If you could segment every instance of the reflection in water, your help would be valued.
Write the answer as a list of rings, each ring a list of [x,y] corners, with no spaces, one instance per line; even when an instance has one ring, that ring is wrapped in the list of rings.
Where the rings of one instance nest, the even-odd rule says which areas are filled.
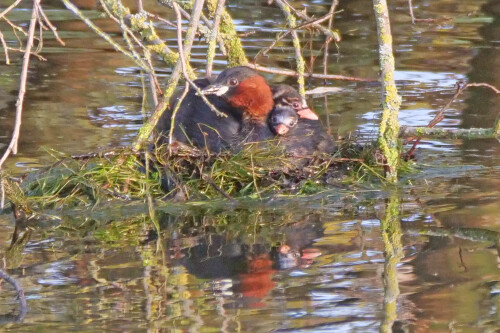
[[[388,200],[384,217],[381,221],[381,225],[382,239],[384,243],[384,254],[385,259],[383,279],[384,283],[384,313],[383,320],[381,324],[380,332],[392,332],[394,323],[397,318],[398,297],[400,293],[398,281],[397,267],[404,255],[401,239],[402,235],[399,212],[401,204],[399,198],[393,194]]]
[[[499,195],[498,145],[497,141],[424,141],[417,174],[402,175],[411,187],[402,190],[398,198],[357,184],[355,194],[333,189],[335,195],[300,197],[293,202],[277,197],[264,204],[243,203],[239,206],[212,203],[212,207],[166,205],[157,209],[106,206],[75,212],[54,212],[63,216],[62,224],[40,222],[25,229],[15,225],[7,215],[0,215],[0,240],[6,268],[26,289],[30,309],[23,324],[2,325],[2,330],[44,331],[137,331],[291,332],[396,331],[495,331],[500,324]],[[68,45],[63,50],[47,34],[46,63],[32,62],[19,157],[9,161],[11,169],[21,171],[38,164],[44,145],[67,152],[89,152],[97,147],[129,144],[141,122],[141,75],[127,59],[115,53],[80,22],[64,10],[59,0],[46,0],[49,14]],[[453,94],[452,82],[465,77],[472,81],[485,81],[499,86],[497,56],[499,6],[496,1],[472,1],[424,0],[414,3],[419,17],[453,16],[449,23],[409,25],[406,0],[399,0],[390,4],[400,88],[403,97],[402,124],[425,125]],[[364,0],[342,1],[335,21],[343,37],[339,55],[333,55],[328,64],[328,72],[369,78],[378,75],[376,46],[371,9]],[[345,136],[356,130],[373,139],[379,115],[379,88],[373,84],[328,82],[343,89],[339,93],[309,100],[333,133]],[[250,57],[274,40],[282,13],[264,2],[245,1],[232,2],[230,9],[244,32],[258,31],[243,38]],[[489,127],[497,113],[498,98],[481,88],[469,91],[465,109],[457,101],[441,126]],[[10,135],[17,85],[17,67],[0,65],[0,150]],[[259,62],[265,65],[294,66],[292,44],[286,41]],[[117,25],[99,14],[96,0],[74,1],[109,33],[118,33]],[[0,297],[0,313],[15,318],[18,304],[12,292],[2,283]],[[305,3],[309,14],[320,17],[329,9],[330,0]],[[169,11],[149,0],[143,3],[168,17]],[[204,49],[197,49],[193,63],[202,65]],[[275,82],[294,83],[291,78],[268,76]],[[24,22],[25,11],[16,11],[15,22]],[[312,37],[313,49],[319,49],[324,40]],[[312,63],[315,72],[323,72],[321,60]],[[168,40],[173,38],[170,30],[160,32]],[[169,73],[157,63],[162,79]]]

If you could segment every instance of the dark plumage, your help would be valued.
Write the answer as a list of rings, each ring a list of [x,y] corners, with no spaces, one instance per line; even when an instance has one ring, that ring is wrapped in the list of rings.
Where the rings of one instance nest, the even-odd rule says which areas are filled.
[[[314,114],[307,106],[304,100],[300,95],[293,87],[285,85],[273,86],[275,106],[269,117],[269,124],[272,130],[277,134],[281,136],[279,144],[284,147],[287,153],[296,156],[310,156],[313,152],[328,153],[334,153],[336,149],[334,141],[326,132],[319,120],[305,119],[299,115],[305,111],[306,116],[310,116],[310,112]],[[282,129],[287,126],[288,130]]]
[[[207,96],[207,99],[220,111],[226,114],[228,117],[221,117],[211,110],[209,106],[197,95],[195,90],[190,88],[177,112],[175,119],[173,136],[176,142],[192,145],[199,148],[205,148],[211,152],[218,152],[229,148],[232,144],[231,140],[241,128],[241,111],[232,107],[223,99],[217,96]],[[170,108],[166,110],[160,119],[156,128],[160,144],[168,143],[168,138],[170,129],[172,114],[175,109],[177,101],[180,97],[181,93],[174,97]],[[207,87],[211,83],[209,79],[198,79],[193,82],[201,89]]]

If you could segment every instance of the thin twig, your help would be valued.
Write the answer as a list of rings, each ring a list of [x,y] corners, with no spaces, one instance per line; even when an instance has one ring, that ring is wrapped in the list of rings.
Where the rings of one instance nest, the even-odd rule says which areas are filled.
[[[38,11],[40,15],[43,20],[54,34],[54,35],[56,39],[61,45],[65,46],[65,45],[64,41],[60,38],[58,33],[57,32],[57,28],[53,25],[44,12],[41,6],[38,6]]]
[[[47,58],[44,57],[32,51],[31,54],[31,55],[36,57],[41,61],[47,61]],[[11,51],[22,53],[24,54],[26,51],[25,49],[21,49],[8,47],[8,50]]]
[[[448,102],[429,123],[425,128],[432,128],[444,119],[444,113],[450,106],[467,88],[472,87],[486,87],[490,89],[497,94],[500,94],[500,90],[492,85],[485,83],[469,83],[465,84],[460,81],[456,83],[456,92]],[[415,138],[414,136],[407,139],[405,143],[415,140],[412,146],[405,155],[412,156],[417,146],[423,137],[420,136]],[[473,133],[465,131],[460,131],[458,130],[454,132],[450,130],[447,130],[451,133],[448,137],[457,135],[455,136],[471,137],[476,131],[472,131]],[[496,120],[493,129],[494,134],[497,136],[500,134],[500,115]],[[491,137],[491,133],[487,132],[481,132],[480,135],[484,137]],[[411,133],[411,129],[407,128],[404,131],[405,134]],[[442,133],[444,129],[438,129],[436,132]],[[426,134],[435,133],[431,131],[426,131]],[[441,136],[447,136],[444,132]],[[484,129],[485,131],[490,130],[491,129]],[[482,129],[473,129],[476,130],[484,130]],[[433,134],[434,137],[438,134]]]
[[[218,192],[226,198],[232,201],[235,201],[235,199],[231,197],[228,193],[223,190],[218,186],[215,183],[212,178],[208,175],[204,173],[203,174],[201,170],[200,171],[202,179],[203,180],[207,182]]]
[[[369,79],[353,77],[338,75],[328,74],[328,75],[312,73],[304,73],[305,77],[310,78],[333,80],[355,81],[360,82],[377,82],[380,80],[374,79]],[[256,64],[247,64],[247,66],[259,71],[267,73],[277,74],[295,77],[299,76],[297,72],[292,70],[272,68]]]
[[[215,51],[218,32],[222,11],[224,10],[225,0],[218,0],[216,8],[214,15],[213,26],[210,36],[208,40],[207,60],[206,69],[206,76],[209,77],[212,75],[213,61],[215,57]]]
[[[26,92],[26,85],[29,63],[34,36],[37,19],[37,7],[40,3],[41,0],[34,0],[28,34],[21,72],[20,81],[20,86],[18,96],[16,103],[16,113],[14,129],[11,141],[0,161],[0,170],[7,157],[11,154],[17,154],[17,149],[22,119],[22,110],[25,92]]]
[[[171,149],[172,149],[173,138],[173,134],[175,126],[175,119],[178,111],[181,105],[189,90],[189,83],[186,81],[185,87],[182,94],[178,100],[174,109],[172,113],[171,118],[169,133],[168,141],[169,143],[169,151],[170,155],[172,153]]]
[[[142,43],[140,39],[136,37],[135,33],[124,23],[123,17],[120,19],[117,18],[112,14],[107,5],[103,0],[100,0],[101,5],[104,10],[109,17],[119,24],[123,32],[124,39],[126,40],[130,50],[134,56],[146,67],[150,69],[147,72],[148,74],[154,101],[154,106],[158,105],[158,95],[162,95],[162,91],[153,66],[151,60],[151,55],[149,49]],[[142,60],[128,40],[128,36],[130,35],[135,42],[143,51],[144,57],[146,59],[146,63]]]
[[[167,20],[163,18],[158,15],[152,13],[146,12],[145,12],[147,16],[151,17],[159,21],[164,23],[169,26],[175,28],[176,26],[176,25],[168,20]]]
[[[148,73],[150,69],[146,66],[145,68],[141,63],[137,61],[133,55],[118,44],[114,42],[110,36],[104,32],[98,27],[89,19],[73,4],[68,0],[61,0],[67,8],[76,15],[88,26],[96,33],[100,36],[114,48],[128,57],[137,65],[147,71]]]
[[[17,0],[13,3],[3,11],[0,14],[0,19],[4,16],[19,4],[22,0]]]
[[[190,86],[197,90],[199,95],[210,107],[214,109],[217,114],[226,115],[217,110],[206,98],[201,92],[200,90],[188,76],[185,56],[185,52],[190,53],[190,45],[187,44],[189,40],[188,36],[186,36],[186,41],[183,46],[182,39],[182,16],[180,8],[178,4],[174,2],[173,4],[173,8],[176,15],[177,23],[177,40],[179,52],[179,64],[185,79],[187,83],[184,90],[183,94],[180,99],[177,103],[175,108],[172,114],[171,119],[169,134],[169,150],[171,151],[173,140],[173,134],[175,123],[175,117],[180,106],[188,91]],[[197,3],[202,8],[204,0],[198,0],[195,4],[193,11],[195,13]],[[188,31],[193,29],[191,26]],[[192,17],[196,18],[194,13]],[[189,24],[193,24],[193,20]],[[201,8],[199,12],[201,13]]]
[[[191,48],[194,36],[194,32],[190,35],[186,36],[185,41],[183,47],[182,40],[182,34],[180,29],[182,20],[182,18],[179,5],[174,2],[174,11],[176,12],[177,20],[177,38],[179,50],[179,59],[180,67],[186,81],[189,82],[190,86],[197,91],[197,93],[210,108],[213,111],[220,117],[227,117],[226,113],[223,113],[218,110],[210,103],[206,97],[201,91],[199,87],[189,78],[189,74],[187,71],[187,64],[185,55],[190,53]],[[197,25],[196,21],[199,20],[199,16],[196,18],[194,14],[193,14],[188,31],[196,30]],[[204,0],[197,0],[193,7],[196,8],[196,4],[201,3],[200,7],[204,6],[203,5]],[[193,13],[196,11],[193,9]]]
[[[322,33],[333,38],[336,42],[340,42],[341,39],[339,34],[338,33],[324,27],[319,24],[313,24],[313,26],[320,30]],[[303,20],[312,22],[313,20],[307,15],[303,12],[297,10],[292,6],[285,0],[279,0],[281,1],[290,8],[291,12],[296,16]]]
[[[20,308],[20,312],[16,319],[16,322],[22,322],[28,310],[27,302],[24,290],[21,286],[18,281],[1,269],[0,270],[0,279],[4,280],[13,286],[17,293],[17,298],[19,301]]]
[[[278,6],[282,11],[286,18],[287,24],[292,30],[291,34],[296,57],[297,79],[299,86],[299,92],[303,97],[305,94],[305,79],[304,75],[305,71],[305,62],[301,50],[300,40],[297,33],[296,29],[296,18],[292,15],[290,6],[285,1],[281,0],[274,0]]]
[[[413,10],[412,0],[408,0],[409,11],[410,13],[412,24],[415,24],[415,18]]]
[[[0,30],[0,40],[4,49],[5,55],[5,60],[7,65],[11,64],[10,63],[9,55],[8,51],[9,49],[4,38],[4,36],[2,32]]]

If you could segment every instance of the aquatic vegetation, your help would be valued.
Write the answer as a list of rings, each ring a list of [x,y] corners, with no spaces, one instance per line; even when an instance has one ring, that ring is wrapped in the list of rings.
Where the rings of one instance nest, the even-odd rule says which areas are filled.
[[[4,175],[2,181],[11,185],[6,193],[16,207],[30,215],[32,211],[47,208],[54,209],[91,206],[114,199],[121,201],[144,200],[148,198],[167,201],[208,201],[216,199],[259,198],[276,195],[292,195],[313,194],[344,182],[351,183],[377,178],[381,168],[376,166],[376,159],[367,157],[373,154],[373,148],[364,148],[351,143],[344,143],[335,155],[318,155],[302,158],[290,157],[280,152],[277,146],[272,145],[268,148],[250,145],[238,153],[209,154],[204,151],[185,146],[175,146],[172,150],[167,146],[162,146],[150,153],[136,153],[128,149],[78,156],[70,156],[51,150],[55,162],[50,166],[31,173],[17,183]]]

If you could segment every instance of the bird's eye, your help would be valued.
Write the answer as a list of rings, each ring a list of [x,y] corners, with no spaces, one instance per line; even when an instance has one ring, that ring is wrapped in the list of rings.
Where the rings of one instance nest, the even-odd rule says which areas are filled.
[[[236,78],[232,78],[229,80],[229,84],[232,86],[234,86],[238,85],[239,82],[238,81]]]
[[[276,124],[278,121],[277,117],[275,116],[273,116],[271,120],[272,122]]]
[[[289,123],[289,127],[294,127],[296,123],[294,120],[291,120]]]
[[[296,109],[300,108],[301,106],[301,104],[297,102],[293,102],[292,105],[293,108]]]

